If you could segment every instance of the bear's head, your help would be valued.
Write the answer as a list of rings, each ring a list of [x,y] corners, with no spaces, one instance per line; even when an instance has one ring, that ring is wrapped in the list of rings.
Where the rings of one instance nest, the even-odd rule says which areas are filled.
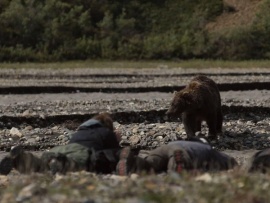
[[[166,114],[171,117],[176,117],[180,116],[182,112],[189,111],[193,106],[193,99],[194,95],[191,92],[184,90],[177,92],[174,93],[174,96],[170,106]]]

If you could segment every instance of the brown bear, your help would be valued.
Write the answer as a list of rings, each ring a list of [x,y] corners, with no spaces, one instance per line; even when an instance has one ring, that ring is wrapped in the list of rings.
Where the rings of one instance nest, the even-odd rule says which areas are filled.
[[[194,137],[196,132],[201,131],[201,125],[202,121],[206,121],[209,129],[208,136],[209,139],[217,138],[217,134],[222,132],[222,125],[223,119],[221,105],[221,99],[220,95],[219,90],[216,83],[211,79],[203,75],[199,75],[194,78],[191,81],[185,88],[180,91],[176,92],[172,101],[170,107],[166,113],[168,116],[179,117],[182,113],[182,120],[188,138]]]

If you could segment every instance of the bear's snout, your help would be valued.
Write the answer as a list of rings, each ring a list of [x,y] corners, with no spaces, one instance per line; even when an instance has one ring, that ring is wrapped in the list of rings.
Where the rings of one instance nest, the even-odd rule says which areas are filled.
[[[169,117],[175,117],[173,116],[177,113],[175,112],[174,112],[171,108],[167,110],[165,114]]]
[[[164,113],[169,116],[171,114],[171,110],[169,109]]]

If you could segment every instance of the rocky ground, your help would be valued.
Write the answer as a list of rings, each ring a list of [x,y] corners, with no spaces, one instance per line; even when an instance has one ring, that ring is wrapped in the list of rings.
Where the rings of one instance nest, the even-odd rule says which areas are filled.
[[[0,70],[0,158],[7,154],[12,146],[19,144],[38,154],[55,146],[67,143],[71,134],[81,122],[102,111],[110,112],[115,120],[115,125],[122,134],[121,144],[146,149],[151,149],[174,140],[181,139],[186,137],[181,120],[173,120],[166,117],[165,112],[169,106],[174,90],[180,90],[196,73],[204,73],[216,81],[221,91],[224,119],[223,135],[211,143],[215,148],[231,155],[237,159],[241,166],[240,170],[244,171],[249,159],[257,150],[270,147],[270,71],[266,69],[202,69],[204,70],[160,67],[156,69],[75,69],[42,69],[38,70],[6,69]],[[36,173],[37,181],[30,181],[34,177],[21,175],[14,171],[10,176],[0,178],[0,187],[5,189],[0,195],[1,202],[26,201],[34,202],[39,201],[42,195],[43,202],[147,202],[147,198],[153,202],[159,202],[155,198],[172,202],[183,200],[183,192],[189,183],[178,185],[174,182],[180,178],[177,174],[163,175],[146,177],[140,178],[135,175],[131,177],[103,176],[86,173],[76,173],[69,176],[43,176]],[[63,191],[70,187],[75,187],[72,181],[77,178],[83,183],[75,186],[86,188],[86,193],[75,190],[71,200]],[[203,182],[212,181],[220,182],[220,175],[210,174],[202,175]],[[171,189],[171,200],[166,196],[159,197],[154,191],[162,190],[161,194]],[[140,192],[139,187],[147,188],[153,196]],[[50,187],[57,188],[51,197],[45,194],[51,194]],[[21,197],[19,192],[23,193],[30,193],[29,197]],[[207,129],[204,123],[202,132],[207,135]],[[199,202],[191,198],[183,202]],[[127,191],[120,191],[124,186],[128,187]],[[91,193],[94,198],[89,198],[87,192]],[[238,180],[238,175],[234,173],[233,177]],[[228,183],[227,187],[235,187]],[[269,177],[263,177],[263,182]],[[159,186],[164,184],[163,190]],[[113,189],[117,185],[119,190]]]

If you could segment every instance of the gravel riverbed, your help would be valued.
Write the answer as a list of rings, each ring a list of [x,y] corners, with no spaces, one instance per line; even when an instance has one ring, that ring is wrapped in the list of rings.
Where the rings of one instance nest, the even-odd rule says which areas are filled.
[[[147,69],[136,70],[126,69],[80,69],[75,71],[70,69],[64,70],[36,70],[4,69],[0,71],[3,77],[0,77],[1,88],[16,87],[25,88],[34,86],[47,85],[61,86],[66,85],[74,87],[99,87],[101,91],[92,93],[80,92],[67,93],[54,92],[50,93],[44,92],[29,94],[20,93],[16,94],[0,93],[0,158],[7,154],[11,147],[18,144],[23,145],[26,149],[39,154],[54,146],[66,144],[78,125],[98,112],[105,111],[112,113],[116,127],[122,136],[121,145],[125,146],[129,145],[135,148],[152,149],[172,141],[185,138],[186,136],[181,120],[171,120],[165,116],[165,111],[169,106],[173,95],[171,91],[165,92],[154,91],[133,93],[129,92],[122,93],[117,91],[117,87],[151,87],[177,85],[185,85],[198,71],[207,74],[220,84],[225,83],[238,84],[242,82],[249,83],[270,81],[270,71],[266,69],[216,69],[212,70],[184,69],[179,68],[167,69],[163,67],[154,71]],[[270,87],[265,85],[265,88],[240,91],[229,90],[221,91],[222,102],[224,115],[223,134],[217,140],[211,141],[213,147],[235,157],[242,166],[246,165],[249,159],[257,150],[270,147]],[[102,176],[102,180],[107,179],[113,185],[122,184],[123,180],[112,176]],[[86,177],[93,176],[95,181],[89,184],[89,180],[79,179],[96,188],[96,180],[101,181],[99,176],[87,174]],[[108,87],[116,87],[115,92],[106,93],[101,90]],[[204,122],[202,132],[207,138],[207,129]],[[95,202],[110,202],[110,198],[103,198]],[[62,177],[55,181],[56,188],[60,181],[68,181]],[[60,202],[61,197],[51,197],[53,202]],[[29,181],[27,177],[22,177],[27,184],[22,185],[31,185]],[[100,186],[109,193],[105,188],[107,181]],[[8,182],[15,182],[12,178],[8,176]],[[0,176],[0,188],[3,181]],[[67,201],[66,195],[61,198]],[[76,177],[76,174],[66,179]],[[141,184],[129,182],[126,184]],[[14,172],[13,177],[19,176]],[[82,203],[84,198],[79,198]],[[140,202],[135,198],[134,202]],[[172,188],[173,183],[169,183]],[[118,78],[117,74],[121,74]],[[148,181],[144,179],[140,181]]]

